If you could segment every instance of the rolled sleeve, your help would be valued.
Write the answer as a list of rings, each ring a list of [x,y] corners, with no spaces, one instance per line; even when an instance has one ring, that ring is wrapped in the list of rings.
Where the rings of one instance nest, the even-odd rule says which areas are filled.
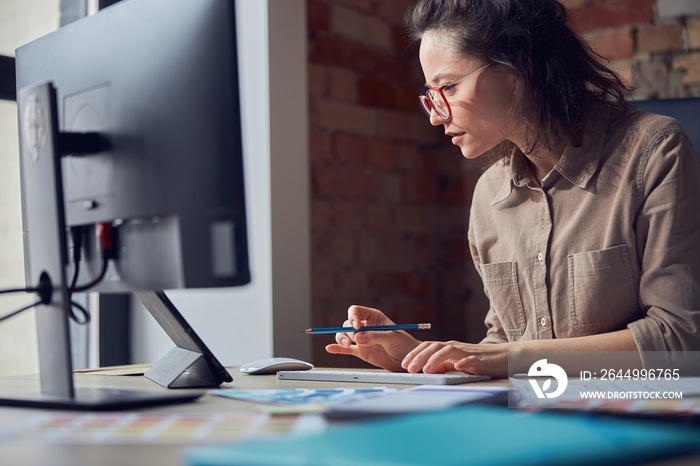
[[[637,246],[641,264],[639,295],[640,304],[645,317],[628,325],[640,351],[691,351],[700,350],[700,223],[700,163],[683,131],[668,131],[651,141],[639,167],[637,182],[638,201],[637,230]]]

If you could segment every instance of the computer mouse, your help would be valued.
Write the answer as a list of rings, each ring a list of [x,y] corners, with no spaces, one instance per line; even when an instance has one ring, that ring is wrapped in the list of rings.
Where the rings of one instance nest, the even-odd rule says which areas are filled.
[[[250,375],[260,375],[273,374],[279,371],[309,370],[315,367],[310,363],[294,358],[276,357],[261,359],[244,364],[239,368],[240,372]]]

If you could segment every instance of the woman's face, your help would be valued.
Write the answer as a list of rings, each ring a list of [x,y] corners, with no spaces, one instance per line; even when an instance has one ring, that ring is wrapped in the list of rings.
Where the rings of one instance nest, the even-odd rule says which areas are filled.
[[[431,112],[430,122],[434,125],[444,125],[446,135],[451,138],[453,144],[459,147],[464,157],[468,159],[474,159],[501,143],[506,138],[518,144],[520,137],[513,130],[514,126],[508,115],[513,95],[515,82],[513,73],[503,69],[490,66],[469,76],[443,91],[453,114],[448,120],[441,119],[435,111]],[[422,37],[419,55],[427,86],[432,87],[442,86],[482,67],[485,63],[475,57],[458,53],[450,41],[448,32],[437,30],[425,32]]]

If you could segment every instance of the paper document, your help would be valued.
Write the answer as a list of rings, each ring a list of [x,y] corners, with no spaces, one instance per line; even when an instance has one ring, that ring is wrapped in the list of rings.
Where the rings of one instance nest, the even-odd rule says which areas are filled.
[[[467,386],[437,385],[424,385],[364,399],[359,399],[338,403],[330,406],[325,415],[332,418],[344,418],[365,417],[422,412],[446,409],[454,406],[472,403],[488,402],[488,404],[507,405],[508,387],[489,387]]]
[[[393,389],[384,387],[363,387],[361,388],[315,388],[293,389],[256,389],[246,390],[230,389],[216,390],[209,392],[215,395],[252,402],[286,405],[328,404],[355,399],[362,399],[397,391]]]

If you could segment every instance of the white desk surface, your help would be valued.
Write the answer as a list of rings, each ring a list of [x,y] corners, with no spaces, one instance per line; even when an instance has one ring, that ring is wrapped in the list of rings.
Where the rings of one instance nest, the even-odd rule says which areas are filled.
[[[154,466],[183,464],[181,457],[184,450],[194,444],[171,445],[166,444],[140,445],[68,445],[39,443],[35,444],[12,444],[0,442],[0,464],[4,466],[34,465],[51,466],[102,466],[145,465]],[[195,402],[143,409],[137,411],[170,414],[256,412],[256,404],[206,394]],[[167,390],[142,376],[122,376],[87,374],[75,374],[75,387],[93,387],[150,390]],[[235,368],[228,368],[235,380],[231,383],[223,384],[221,388],[251,389],[260,388],[272,389],[330,387],[328,383],[314,382],[277,381],[275,375],[253,376],[242,374]],[[38,376],[0,377],[0,395],[9,396],[38,392]],[[0,407],[0,416],[4,423],[15,419],[19,421],[46,411],[33,408],[14,408]],[[696,456],[663,461],[663,465],[688,466],[700,464],[700,459]],[[332,383],[333,387],[344,387],[356,388],[364,384],[352,383],[342,384]],[[505,380],[477,383],[483,385],[505,385]],[[397,388],[407,388],[396,384]]]

